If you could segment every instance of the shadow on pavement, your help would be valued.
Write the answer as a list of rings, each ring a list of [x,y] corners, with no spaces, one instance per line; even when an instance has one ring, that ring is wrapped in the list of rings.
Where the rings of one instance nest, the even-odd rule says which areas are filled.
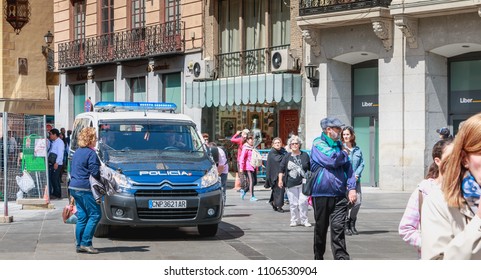
[[[147,240],[154,241],[191,241],[228,240],[237,238],[244,235],[244,231],[234,225],[229,223],[221,222],[218,230],[216,236],[208,237],[200,236],[197,230],[197,227],[182,227],[178,228],[156,227],[112,227],[108,240],[127,241],[137,241],[141,240],[143,241]],[[251,216],[247,214],[234,215],[237,216]]]
[[[376,231],[358,231],[359,233],[359,235],[368,235],[381,234],[385,234],[391,232],[387,230],[378,230]]]
[[[99,248],[99,253],[108,253],[121,252],[119,253],[126,252],[147,252],[151,250],[147,249],[151,247],[147,246],[121,246],[119,247],[107,247]]]

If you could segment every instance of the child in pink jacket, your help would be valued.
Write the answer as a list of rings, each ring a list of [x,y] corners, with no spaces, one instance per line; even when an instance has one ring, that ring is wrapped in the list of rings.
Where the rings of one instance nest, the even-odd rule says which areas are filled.
[[[251,132],[247,134],[246,143],[242,147],[242,151],[239,158],[239,173],[244,174],[241,184],[242,188],[240,191],[242,200],[248,191],[251,195],[250,201],[255,201],[259,200],[254,196],[254,187],[257,183],[256,173],[256,169],[250,163],[252,155],[252,151],[254,143],[254,136]]]

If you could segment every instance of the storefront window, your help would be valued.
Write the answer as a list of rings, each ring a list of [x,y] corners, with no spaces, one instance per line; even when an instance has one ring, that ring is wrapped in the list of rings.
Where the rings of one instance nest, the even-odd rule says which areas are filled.
[[[103,81],[105,82],[101,82],[100,88],[101,92],[101,101],[115,101],[114,98],[114,81]]]
[[[73,85],[72,88],[73,93],[74,97],[74,116],[84,112],[84,107],[86,99],[85,92],[85,86],[84,84],[81,84],[77,85]]]
[[[133,78],[130,80],[131,92],[131,101],[141,102],[145,102],[147,101],[146,90],[146,82],[145,77],[136,77],[138,78]]]
[[[176,112],[180,114],[181,104],[182,106],[181,97],[182,93],[181,88],[181,74],[179,73],[175,73],[173,74],[169,74],[163,75],[164,81],[164,97],[162,100],[173,103],[177,105],[177,109]]]

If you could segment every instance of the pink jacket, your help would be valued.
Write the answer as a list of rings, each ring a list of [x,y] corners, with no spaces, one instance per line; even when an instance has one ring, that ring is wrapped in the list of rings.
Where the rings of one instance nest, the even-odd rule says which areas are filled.
[[[241,151],[242,153],[243,141],[244,140],[243,137],[242,138],[241,133],[235,133],[230,140],[233,143],[238,145],[237,156],[237,161],[239,162]]]
[[[242,171],[255,171],[255,169],[250,163],[250,162],[252,155],[252,148],[254,148],[246,143],[242,146],[242,151],[239,158],[239,166]]]
[[[440,187],[434,179],[425,179],[419,183],[418,187],[414,190],[410,197],[403,215],[399,225],[399,233],[403,240],[417,249],[420,257],[421,251],[421,234],[420,223],[421,219],[419,205],[419,192],[421,192],[424,199],[430,192],[436,189],[439,189]]]

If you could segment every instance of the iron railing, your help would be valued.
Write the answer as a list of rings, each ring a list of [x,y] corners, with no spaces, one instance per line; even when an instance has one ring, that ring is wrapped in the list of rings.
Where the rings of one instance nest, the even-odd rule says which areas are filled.
[[[273,50],[284,49],[289,47],[289,45],[282,45],[273,47],[256,49],[234,52],[220,54],[216,56],[218,71],[218,77],[221,78],[267,73],[271,71],[270,67],[271,55],[270,55]]]
[[[173,21],[157,25],[150,26],[143,28],[137,28],[126,31],[101,35],[59,44],[58,49],[59,69],[64,69],[87,65],[118,61],[173,53],[184,53],[184,23],[180,21]]]
[[[299,15],[302,16],[342,11],[360,9],[366,8],[381,7],[388,7],[393,0],[368,0],[364,1],[360,0],[300,0],[299,7]]]

